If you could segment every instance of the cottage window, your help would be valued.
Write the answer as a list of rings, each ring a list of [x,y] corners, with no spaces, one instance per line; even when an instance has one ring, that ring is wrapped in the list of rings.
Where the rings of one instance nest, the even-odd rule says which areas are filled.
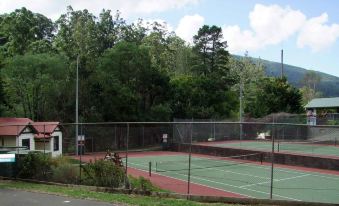
[[[28,148],[26,149],[30,150],[30,139],[22,139],[22,146]]]
[[[53,137],[54,139],[54,151],[58,151],[59,149],[59,136],[55,136]]]

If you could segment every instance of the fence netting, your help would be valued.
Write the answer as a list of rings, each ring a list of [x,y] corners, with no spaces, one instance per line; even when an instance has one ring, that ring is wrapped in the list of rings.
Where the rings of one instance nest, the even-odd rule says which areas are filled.
[[[133,122],[99,123],[59,124],[53,129],[50,125],[0,125],[0,157],[1,176],[5,176],[27,178],[74,184],[80,184],[121,188],[135,188],[136,177],[141,176],[152,181],[157,177],[157,185],[167,191],[190,195],[215,195],[256,198],[332,203],[339,202],[339,126],[327,126],[284,123],[273,121],[269,123],[257,122],[220,122],[212,120],[177,120],[173,122]],[[27,156],[33,154],[44,154],[37,157],[33,155],[29,160],[32,167],[27,171]],[[15,155],[14,163],[10,158]]]

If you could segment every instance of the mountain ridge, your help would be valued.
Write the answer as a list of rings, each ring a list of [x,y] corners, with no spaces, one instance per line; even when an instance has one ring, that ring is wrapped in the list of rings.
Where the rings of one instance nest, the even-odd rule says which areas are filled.
[[[288,64],[284,64],[284,75],[286,76],[289,83],[298,88],[300,88],[303,86],[301,81],[306,73],[310,71],[313,71],[321,77],[320,83],[317,86],[317,91],[322,92],[323,97],[339,97],[339,77],[322,72],[313,70],[309,70],[301,67],[295,66]],[[256,62],[260,60],[264,67],[265,73],[267,76],[274,77],[281,77],[281,63],[262,59],[256,58],[251,57],[252,61]],[[241,58],[241,56],[233,55],[237,58]]]

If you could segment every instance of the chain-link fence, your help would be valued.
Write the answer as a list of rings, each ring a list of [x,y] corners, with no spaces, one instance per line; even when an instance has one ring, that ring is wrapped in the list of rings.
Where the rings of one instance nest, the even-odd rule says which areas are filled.
[[[91,123],[69,124],[45,125],[0,125],[0,154],[15,154],[16,159],[15,163],[0,163],[2,176],[22,177],[74,184],[81,184],[127,188],[133,188],[136,180],[129,176],[143,176],[166,190],[189,195],[215,195],[257,198],[334,203],[339,201],[339,147],[336,143],[339,139],[339,126],[311,126],[303,124],[248,122],[223,122],[196,120],[181,120],[174,122],[145,122]],[[30,167],[27,171],[27,155],[35,153],[43,154],[41,157],[30,156]],[[74,136],[78,128],[78,138]]]

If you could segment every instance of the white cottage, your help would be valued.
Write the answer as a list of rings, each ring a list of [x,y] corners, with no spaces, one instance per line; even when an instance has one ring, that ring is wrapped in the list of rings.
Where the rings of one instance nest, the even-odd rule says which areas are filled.
[[[53,158],[62,154],[62,133],[59,122],[34,122],[27,118],[0,118],[0,147],[20,147],[24,146],[30,151],[42,151],[48,153],[50,153]]]

